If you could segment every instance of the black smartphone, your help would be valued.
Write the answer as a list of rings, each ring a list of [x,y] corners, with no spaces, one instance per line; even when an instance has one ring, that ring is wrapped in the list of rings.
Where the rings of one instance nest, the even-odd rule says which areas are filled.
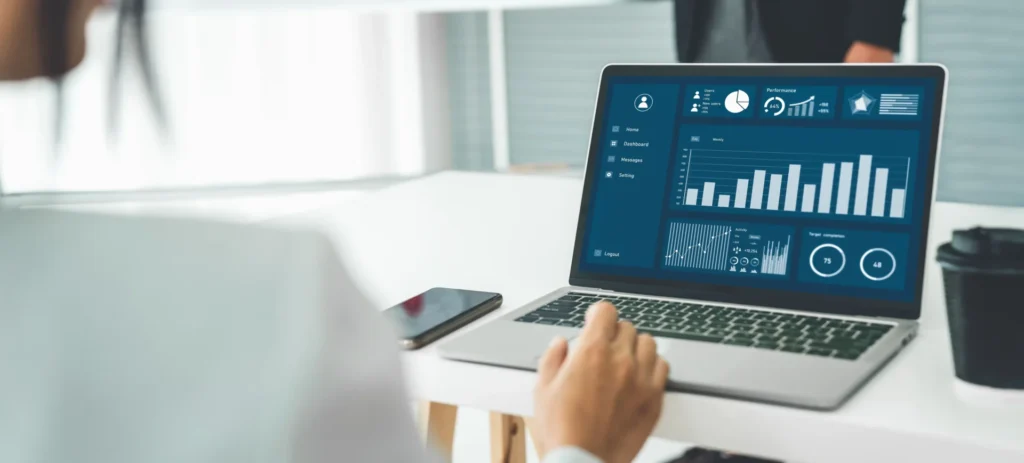
[[[418,349],[451,333],[501,306],[502,295],[495,293],[443,288],[434,288],[384,311],[386,317],[397,326],[400,334],[400,346],[408,350]]]

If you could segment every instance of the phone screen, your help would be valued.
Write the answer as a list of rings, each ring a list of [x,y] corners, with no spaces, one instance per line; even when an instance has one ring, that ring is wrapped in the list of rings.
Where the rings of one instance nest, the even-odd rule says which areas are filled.
[[[495,293],[439,288],[434,288],[386,310],[385,315],[397,328],[403,339],[413,339],[478,306],[497,296]]]

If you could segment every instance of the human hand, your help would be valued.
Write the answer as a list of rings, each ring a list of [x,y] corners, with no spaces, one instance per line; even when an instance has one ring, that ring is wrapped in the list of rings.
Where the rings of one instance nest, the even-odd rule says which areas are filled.
[[[864,42],[856,41],[850,48],[847,53],[844,60],[847,63],[892,63],[894,60],[894,52],[886,48]]]
[[[571,355],[566,339],[556,338],[540,360],[538,382],[534,392],[535,416],[529,428],[541,459],[551,450],[564,446],[576,446],[591,453],[606,463],[628,463],[636,456],[660,417],[669,367],[666,361],[658,355],[654,339],[648,334],[639,335],[629,321],[617,321],[617,312],[610,303],[600,302],[588,309],[586,324]]]

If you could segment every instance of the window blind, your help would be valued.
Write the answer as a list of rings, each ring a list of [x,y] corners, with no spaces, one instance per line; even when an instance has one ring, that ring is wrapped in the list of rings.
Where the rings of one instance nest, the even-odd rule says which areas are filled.
[[[488,22],[486,13],[453,13],[446,15],[446,32],[450,109],[451,107],[452,162],[454,168],[466,170],[489,170],[493,168],[493,150],[490,93]]]
[[[981,2],[970,0],[928,0],[920,4],[920,57],[922,62],[944,63],[950,69],[950,83],[939,173],[938,199],[942,200],[999,205],[1024,206],[1024,131],[1021,124],[1024,119],[1024,32],[1024,3],[1017,0],[992,0]]]
[[[673,62],[675,58],[674,30],[671,2],[643,2],[605,7],[509,11],[505,13],[505,29],[509,116],[509,145],[511,164],[565,164],[580,166],[585,164],[600,70],[608,63],[647,62]]]

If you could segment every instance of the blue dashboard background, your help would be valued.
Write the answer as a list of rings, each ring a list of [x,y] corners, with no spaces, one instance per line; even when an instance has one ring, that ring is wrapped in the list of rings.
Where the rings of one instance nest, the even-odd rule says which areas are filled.
[[[925,194],[931,160],[935,80],[907,78],[775,78],[728,77],[646,78],[618,77],[609,79],[604,114],[599,115],[599,149],[594,162],[590,206],[583,236],[584,248],[577,270],[611,279],[618,275],[671,282],[692,282],[795,291],[901,302],[918,301],[918,280],[923,277],[923,259],[919,245],[926,237],[924,226]],[[854,217],[852,196],[848,215],[824,214],[759,210],[682,205],[686,192],[679,189],[682,154],[708,145],[707,137],[721,139],[719,145],[734,151],[789,152],[830,155],[849,155],[842,161],[853,161],[860,154],[906,159],[908,167],[894,176],[890,186],[905,186],[907,200],[903,217],[876,217],[870,213]],[[730,273],[729,266],[684,268],[678,265],[680,234],[683,228],[671,224],[691,224],[690,229],[700,231],[715,225],[733,226],[726,238],[735,240],[726,252],[749,251],[763,244],[759,239],[788,240],[785,266],[772,275]],[[818,100],[833,102],[829,117],[775,118],[756,112],[768,98],[765,88],[788,87],[803,89],[835,88],[835,92]],[[692,114],[698,88],[713,87],[721,100],[728,89],[745,89],[750,104],[750,116],[733,117],[714,104],[706,114]],[[889,89],[903,93],[919,91],[919,117],[879,117],[877,95]],[[832,242],[849,253],[839,273],[824,279],[816,274],[830,274],[823,258],[840,259],[839,255],[827,247],[815,254],[819,265],[810,265],[812,250]],[[852,114],[853,98],[861,88],[869,89],[874,97],[874,115]],[[639,95],[648,95],[653,104],[639,111]],[[835,182],[839,181],[840,162],[835,162]],[[884,213],[889,214],[891,195],[886,197]],[[882,276],[893,273],[879,282],[868,275]],[[738,196],[732,191],[730,207]],[[882,245],[887,252],[872,250]],[[702,141],[690,142],[697,135]]]

